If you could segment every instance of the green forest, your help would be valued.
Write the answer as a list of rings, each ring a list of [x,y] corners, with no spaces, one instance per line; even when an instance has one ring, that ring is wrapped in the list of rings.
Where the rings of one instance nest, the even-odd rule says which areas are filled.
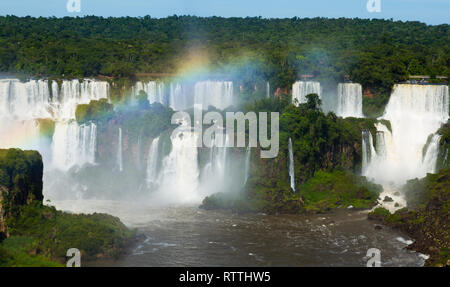
[[[387,93],[395,82],[406,80],[411,75],[450,76],[450,34],[449,25],[430,26],[419,22],[405,22],[388,20],[301,18],[282,19],[201,17],[175,16],[158,19],[149,16],[138,18],[105,18],[92,16],[80,18],[42,18],[7,16],[0,18],[0,71],[38,77],[62,77],[71,78],[103,76],[118,78],[134,78],[137,73],[178,73],[180,63],[198,60],[211,71],[250,81],[257,78],[270,81],[273,87],[289,89],[292,83],[303,74],[313,75],[316,79],[334,81],[352,80],[377,93]]]

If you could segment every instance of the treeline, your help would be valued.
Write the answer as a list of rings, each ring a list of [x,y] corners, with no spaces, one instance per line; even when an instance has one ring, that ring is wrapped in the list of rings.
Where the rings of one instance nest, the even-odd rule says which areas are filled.
[[[237,18],[179,16],[157,19],[148,16],[141,18],[105,18],[92,16],[80,18],[40,18],[7,16],[0,18],[0,72],[24,73],[36,76],[83,77],[102,75],[120,78],[133,78],[136,73],[176,73],[181,63],[192,61],[208,65],[211,69],[250,81],[257,79],[269,80],[273,87],[289,88],[293,81],[303,74],[310,74],[321,80],[343,81],[347,78],[361,83],[366,87],[381,91],[390,89],[393,83],[407,79],[408,74],[450,75],[450,34],[449,25],[430,26],[417,22],[395,22],[390,20],[340,19],[315,18],[311,19],[292,18],[288,19]]]

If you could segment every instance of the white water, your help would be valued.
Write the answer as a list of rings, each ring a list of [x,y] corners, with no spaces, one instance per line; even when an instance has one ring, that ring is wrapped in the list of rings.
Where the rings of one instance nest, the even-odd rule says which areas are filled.
[[[229,139],[228,135],[216,136],[212,139],[212,146],[209,150],[209,158],[203,169],[200,169],[199,162],[199,150],[196,146],[199,137],[199,133],[186,126],[181,130],[171,136],[172,150],[164,157],[159,147],[159,138],[155,139],[150,146],[148,154],[146,180],[148,189],[152,192],[151,201],[160,204],[185,204],[200,203],[204,197],[216,192],[223,191],[227,191],[227,188],[233,180],[230,176],[230,171],[227,146]]]
[[[195,83],[195,97],[194,101],[195,105],[202,105],[205,110],[209,106],[213,106],[219,109],[224,109],[232,105],[233,105],[233,83],[229,81],[204,81]]]
[[[380,140],[375,151],[371,138],[363,133],[363,175],[374,181],[383,185],[385,191],[383,195],[393,196],[407,180],[415,178],[422,178],[428,173],[435,172],[436,161],[438,153],[438,146],[439,136],[433,136],[424,157],[424,150],[429,136],[434,134],[442,124],[448,120],[448,114],[449,94],[447,86],[429,85],[410,85],[402,84],[395,86],[383,118],[390,121],[392,128],[392,134],[384,124],[377,124],[377,139]],[[370,158],[364,159],[364,155],[370,154]]]
[[[267,82],[266,85],[266,98],[270,98],[270,82]]]
[[[189,100],[189,94],[186,87],[179,83],[170,83],[170,86],[169,105],[172,109],[177,111],[182,110],[184,110],[192,106],[193,104],[194,103]]]
[[[159,150],[159,137],[155,139],[154,139],[151,144],[149,149],[147,161],[147,172],[146,176],[147,186],[151,190],[157,187],[158,182],[159,168],[158,170]]]
[[[299,105],[300,104],[308,102],[306,96],[310,94],[317,94],[321,99],[321,89],[320,84],[319,82],[305,81],[298,81],[293,84],[292,91],[292,100],[294,104],[296,99]]]
[[[117,165],[120,172],[124,171],[123,170],[123,157],[122,136],[122,128],[119,127],[118,145],[117,158]]]
[[[144,83],[140,81],[138,81],[132,89],[132,94],[133,98],[136,98],[140,91],[144,91],[147,95],[147,98],[150,104],[156,103],[160,103],[164,105],[166,104],[165,91],[165,86],[164,82],[160,82],[150,81],[146,83]]]
[[[192,131],[187,126],[183,131],[179,131],[171,136],[172,148],[171,152],[162,160],[162,165],[158,179],[158,184],[159,188],[153,194],[155,201],[159,203],[199,203],[203,197],[199,191],[199,177],[200,175],[198,163],[198,151],[196,145],[198,138],[198,133]]]
[[[52,167],[62,170],[66,170],[73,166],[77,165],[80,166],[87,163],[95,164],[96,142],[96,125],[92,123],[84,125],[79,125],[75,122],[57,122],[55,126],[55,131],[53,136],[52,149]]]
[[[247,148],[246,154],[245,167],[245,175],[244,186],[247,182],[250,174],[250,167],[251,151],[251,147],[250,144]]]
[[[438,170],[436,170],[437,159],[439,152],[440,143],[441,135],[435,134],[432,137],[430,142],[426,148],[423,160],[423,163],[424,169],[430,173],[434,173]]]
[[[136,98],[140,91],[144,91],[147,95],[150,104],[157,102],[170,107],[177,111],[184,110],[201,105],[203,109],[207,109],[209,106],[213,106],[219,109],[224,109],[234,104],[233,83],[230,81],[201,81],[193,83],[177,82],[170,82],[167,90],[165,82],[154,82],[156,81],[142,82],[138,81],[132,88],[132,97]]]
[[[46,80],[31,80],[23,83],[16,79],[1,79],[0,84],[0,147],[5,148],[15,147],[29,149],[38,149],[42,154],[45,162],[50,163],[52,168],[58,168],[65,171],[74,165],[81,165],[95,162],[96,127],[91,125],[79,126],[74,122],[77,104],[87,104],[92,100],[97,100],[108,97],[109,91],[109,83],[87,79],[81,81],[75,80],[68,81],[64,80],[60,85],[55,81],[50,82]],[[43,142],[41,138],[39,120],[48,119],[55,122],[55,130],[51,143]]]
[[[289,168],[290,184],[291,188],[295,193],[295,176],[294,163],[293,150],[292,141],[290,137],[289,139],[288,147],[289,151]]]
[[[338,86],[338,101],[336,114],[344,118],[349,117],[363,117],[362,106],[362,87],[360,84],[352,83],[339,83]]]

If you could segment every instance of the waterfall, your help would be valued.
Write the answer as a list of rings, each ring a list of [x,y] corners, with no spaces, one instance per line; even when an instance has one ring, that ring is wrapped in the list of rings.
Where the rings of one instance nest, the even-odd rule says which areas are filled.
[[[220,136],[216,134],[212,142],[212,146],[210,149],[210,153],[209,162],[205,165],[203,173],[203,177],[206,182],[211,181],[214,185],[218,186],[222,186],[225,184],[227,172],[227,147],[229,140],[229,136],[224,133]]]
[[[122,128],[119,127],[118,147],[117,158],[117,165],[120,172],[124,171],[123,170],[123,153],[122,148],[123,150],[122,143]]]
[[[374,181],[383,185],[384,189],[394,192],[409,179],[424,177],[427,173],[435,172],[439,136],[433,136],[424,155],[424,151],[429,135],[436,133],[440,126],[448,120],[449,93],[447,86],[439,85],[416,85],[403,84],[395,86],[383,117],[391,123],[392,133],[384,124],[377,124],[377,129],[383,136],[377,134],[377,153],[365,163],[363,159],[363,175]],[[365,140],[363,134],[363,145],[372,145]],[[366,152],[370,147],[366,147],[363,156]]]
[[[426,149],[425,154],[423,158],[423,164],[424,172],[432,173],[436,173],[436,168],[437,160],[439,152],[441,135],[435,134],[431,137],[431,139]]]
[[[159,188],[153,195],[158,202],[173,203],[196,203],[202,200],[202,196],[199,192],[199,177],[198,154],[196,145],[199,135],[198,133],[191,131],[190,126],[183,130],[175,132],[171,137],[172,149],[168,155],[162,161],[162,167],[158,178]]]
[[[268,81],[266,84],[266,98],[270,98],[270,84]]]
[[[92,100],[98,100],[104,98],[108,98],[109,90],[109,84],[106,82],[86,79],[81,82],[79,80],[65,81],[62,82],[61,89],[58,95],[58,100],[53,104],[56,104],[54,108],[54,118],[61,120],[67,120],[74,119],[77,105],[82,104],[88,104]]]
[[[293,84],[292,93],[292,101],[294,104],[296,99],[297,100],[299,105],[300,104],[308,102],[306,96],[310,94],[317,94],[320,99],[321,95],[321,89],[320,84],[319,82],[305,81],[298,81]]]
[[[52,143],[52,166],[61,170],[67,170],[74,166],[81,166],[87,163],[95,164],[96,142],[96,125],[92,123],[84,125],[79,125],[75,122],[57,122],[55,126],[55,130]]]
[[[161,104],[166,105],[165,90],[165,86],[164,82],[160,82],[150,81],[146,83],[144,83],[140,81],[139,81],[133,86],[132,91],[132,98],[136,98],[140,91],[144,91],[147,95],[147,98],[150,104],[156,103],[160,103]]]
[[[205,110],[209,106],[213,106],[217,108],[222,110],[232,105],[233,105],[233,83],[228,81],[204,81],[195,83],[195,96],[194,103],[197,105],[202,105]]]
[[[154,139],[151,144],[148,152],[147,165],[147,171],[146,176],[147,186],[149,189],[153,189],[157,188],[158,183],[159,167],[158,169],[159,153],[159,137],[155,139]]]
[[[292,141],[290,137],[289,139],[288,147],[289,151],[289,168],[290,184],[291,188],[295,193],[295,176],[294,163],[293,150]]]
[[[245,166],[245,175],[244,186],[247,182],[250,174],[250,167],[251,151],[251,147],[252,146],[248,145],[246,153]]]
[[[360,84],[352,83],[340,83],[338,86],[338,101],[336,114],[344,118],[349,117],[363,117],[362,108],[362,88]]]
[[[66,170],[72,166],[95,162],[95,148],[90,146],[96,143],[96,129],[95,125],[78,126],[74,121],[77,104],[87,104],[92,100],[97,100],[103,98],[108,98],[109,86],[107,82],[85,79],[81,81],[77,80],[63,80],[60,86],[56,81],[38,80],[33,80],[22,82],[16,79],[0,79],[0,146],[4,148],[16,147],[37,149],[41,152],[45,161],[49,160],[52,166]],[[55,122],[55,131],[52,139],[52,143],[42,147],[39,120],[46,119]]]
[[[193,103],[190,99],[190,96],[187,90],[187,87],[183,85],[180,83],[170,83],[170,92],[168,105],[174,110],[178,111],[187,109],[193,105]]]
[[[50,92],[48,86],[48,81],[40,80],[32,80],[28,82],[21,82],[16,79],[2,79],[0,82],[0,113],[1,117],[13,117],[21,119],[51,118],[50,109]]]
[[[362,166],[363,174],[368,168],[368,166],[371,161],[376,155],[376,153],[373,144],[373,139],[372,134],[368,131],[366,130],[362,132]]]

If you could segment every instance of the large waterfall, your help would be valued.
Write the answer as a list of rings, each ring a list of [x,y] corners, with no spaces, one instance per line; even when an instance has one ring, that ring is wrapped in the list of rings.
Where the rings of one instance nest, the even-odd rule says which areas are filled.
[[[158,180],[158,188],[153,194],[159,203],[196,203],[201,201],[202,197],[199,191],[199,179],[200,173],[198,163],[198,151],[196,145],[199,134],[195,132],[191,131],[190,127],[186,127],[184,130],[176,132],[171,136],[172,148],[170,152],[162,161],[162,165]]]
[[[205,109],[209,106],[213,106],[219,109],[225,109],[233,104],[233,83],[225,81],[203,81],[195,83],[195,99],[194,101],[196,105],[202,105]]]
[[[57,122],[55,128],[52,145],[52,166],[62,170],[66,170],[71,167],[77,165],[82,165],[86,163],[95,164],[96,140],[96,126],[94,123],[83,125],[79,125],[75,122]]]
[[[227,191],[231,181],[228,154],[228,149],[226,146],[230,138],[224,134],[220,136],[215,135],[212,139],[212,146],[207,149],[203,149],[204,156],[208,154],[204,167],[200,167],[200,148],[196,147],[199,135],[200,134],[187,126],[177,131],[170,137],[172,149],[165,157],[162,153],[163,148],[159,138],[152,141],[148,152],[146,177],[147,187],[153,197],[154,202],[178,204],[179,203],[198,203],[206,196],[219,191]]]
[[[144,91],[147,95],[150,104],[157,102],[170,107],[175,110],[185,110],[193,107],[196,105],[202,105],[205,110],[209,106],[213,106],[219,109],[224,109],[234,104],[233,91],[233,83],[230,81],[208,81],[210,80],[191,83],[187,82],[172,82],[167,84],[169,88],[166,88],[166,84],[161,81],[155,81],[143,82],[139,81],[132,87],[132,95],[134,99],[138,95],[140,91]]]
[[[66,170],[75,165],[95,162],[96,126],[90,124],[79,127],[74,121],[77,104],[86,104],[90,101],[108,97],[110,85],[106,82],[87,79],[81,81],[77,80],[63,81],[59,85],[56,81],[38,80],[33,80],[22,82],[16,79],[1,79],[0,84],[0,141],[0,147],[6,148],[13,147],[38,149],[44,155],[44,161],[51,163],[52,167]],[[40,122],[43,118],[55,122],[55,128],[52,141],[50,154],[40,141]]]
[[[212,147],[210,148],[209,161],[205,166],[203,172],[203,182],[207,183],[211,183],[210,186],[216,185],[221,186],[225,184],[227,173],[227,153],[228,149],[227,147],[229,140],[229,136],[224,133],[221,136],[215,135],[212,141]]]
[[[144,91],[147,95],[147,98],[150,104],[156,103],[160,103],[164,105],[166,105],[167,102],[165,94],[165,86],[164,82],[162,82],[150,81],[146,83],[144,82],[138,81],[132,89],[132,94],[133,98],[136,98],[140,91]]]
[[[290,184],[291,188],[295,193],[295,176],[294,161],[293,150],[292,141],[290,137],[289,139],[288,145],[289,159],[289,168]]]
[[[386,190],[395,191],[409,179],[423,177],[428,173],[435,171],[439,136],[435,134],[441,125],[448,120],[449,92],[447,86],[439,85],[414,85],[403,84],[395,85],[383,118],[391,122],[392,132],[382,123],[377,124],[377,138],[376,148],[373,147],[372,135],[363,134],[363,174],[374,181],[383,185]]]
[[[338,86],[338,99],[336,115],[346,118],[347,117],[363,117],[362,106],[362,85],[355,83],[340,83]]]
[[[321,96],[321,87],[319,82],[305,81],[298,81],[293,84],[292,91],[292,100],[293,102],[297,101],[299,105],[300,104],[308,102],[306,96],[310,94],[317,94],[320,98]]]

